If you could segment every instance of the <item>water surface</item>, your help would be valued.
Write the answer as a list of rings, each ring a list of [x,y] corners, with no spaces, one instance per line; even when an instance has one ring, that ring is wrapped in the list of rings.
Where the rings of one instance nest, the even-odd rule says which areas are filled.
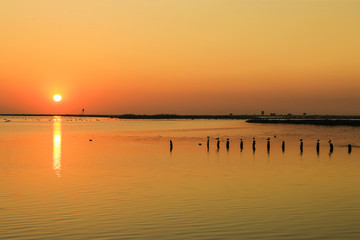
[[[239,120],[121,120],[100,118],[32,117],[6,117],[10,122],[0,118],[0,239],[259,239],[360,239],[360,190],[360,148],[360,129],[353,127],[249,124]],[[334,141],[335,151],[329,155],[328,139]],[[271,137],[271,148],[269,154],[266,149],[266,137]],[[304,139],[304,153],[299,152],[299,138]],[[255,153],[250,149],[253,136],[257,141]],[[320,139],[320,154],[315,153],[316,139]],[[355,145],[351,154],[346,153],[348,143]],[[216,136],[221,138],[220,150],[216,150]],[[226,138],[230,138],[230,150],[226,151],[225,144]],[[206,136],[210,136],[210,150],[206,149]],[[286,140],[286,152],[281,152],[281,143]],[[244,151],[239,148],[240,138],[244,139]],[[173,152],[169,151],[169,139],[174,143]]]

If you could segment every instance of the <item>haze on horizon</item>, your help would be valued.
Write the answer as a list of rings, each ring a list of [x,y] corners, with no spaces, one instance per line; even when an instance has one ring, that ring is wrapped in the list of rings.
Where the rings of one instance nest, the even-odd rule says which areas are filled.
[[[360,114],[360,14],[360,1],[345,0],[311,1],[265,0],[131,0],[127,1],[101,0],[48,1],[44,0],[1,0],[0,5],[0,113],[80,113],[84,107],[87,114],[123,114],[127,113],[144,114],[170,113],[183,114],[253,114],[261,111],[281,113]],[[56,92],[63,96],[62,103],[56,103],[51,99]]]

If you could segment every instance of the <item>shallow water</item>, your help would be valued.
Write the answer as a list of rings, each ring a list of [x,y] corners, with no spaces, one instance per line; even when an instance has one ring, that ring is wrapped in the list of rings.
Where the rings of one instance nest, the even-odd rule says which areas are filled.
[[[97,118],[35,117],[7,117],[8,122],[0,118],[0,239],[211,239],[360,239],[360,147],[360,128],[319,126],[248,124],[240,120],[122,120]],[[271,148],[269,154],[266,149],[266,137],[271,137]],[[253,136],[257,140],[255,153],[250,149]],[[329,154],[328,139],[334,142],[334,152]],[[320,154],[315,153],[316,139],[320,139]],[[299,138],[304,139],[304,153],[300,153]],[[348,143],[355,145],[351,154],[346,153]],[[220,150],[216,151],[216,136],[221,138]],[[281,153],[281,140],[286,140],[286,151]],[[241,153],[239,146],[240,138],[244,138],[244,149]],[[210,150],[206,149],[206,136],[210,136]],[[230,150],[226,151],[225,142],[230,137]],[[173,152],[169,151],[169,139],[174,143]]]

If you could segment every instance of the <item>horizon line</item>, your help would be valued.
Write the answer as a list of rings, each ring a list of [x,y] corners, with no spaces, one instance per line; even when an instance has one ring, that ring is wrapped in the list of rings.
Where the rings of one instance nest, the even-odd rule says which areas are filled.
[[[52,114],[48,113],[44,114],[37,114],[4,113],[0,113],[0,116],[53,116],[76,117],[98,117],[121,118],[135,118],[140,119],[144,118],[165,119],[191,119],[212,118],[235,119],[263,118],[304,118],[302,119],[311,118],[356,118],[360,118],[360,114],[290,114],[261,114],[167,114],[165,113],[157,114],[104,114]]]

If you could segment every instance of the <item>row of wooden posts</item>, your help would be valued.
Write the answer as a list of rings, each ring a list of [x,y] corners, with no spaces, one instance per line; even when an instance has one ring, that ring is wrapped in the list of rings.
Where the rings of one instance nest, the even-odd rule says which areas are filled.
[[[329,145],[329,149],[330,153],[332,153],[334,149],[333,143],[332,143],[331,140],[328,141]],[[316,145],[316,150],[318,154],[320,151],[320,141],[318,138]],[[253,138],[252,147],[253,151],[257,150],[256,149],[256,142],[255,138]],[[226,143],[226,149],[229,150],[230,146],[230,140],[231,139],[227,138]],[[270,152],[270,138],[267,138],[267,151]],[[303,139],[300,139],[300,151],[302,154],[303,150]],[[216,138],[217,142],[217,148],[219,151],[220,147],[220,137]],[[207,150],[209,150],[210,146],[210,137],[207,137]],[[281,144],[282,152],[285,152],[285,141],[282,141],[282,146]],[[242,152],[243,148],[243,139],[240,139],[240,149]],[[350,144],[348,144],[348,153],[351,153],[352,151],[352,145]],[[170,141],[170,151],[174,150],[173,149],[173,143],[171,139]]]

